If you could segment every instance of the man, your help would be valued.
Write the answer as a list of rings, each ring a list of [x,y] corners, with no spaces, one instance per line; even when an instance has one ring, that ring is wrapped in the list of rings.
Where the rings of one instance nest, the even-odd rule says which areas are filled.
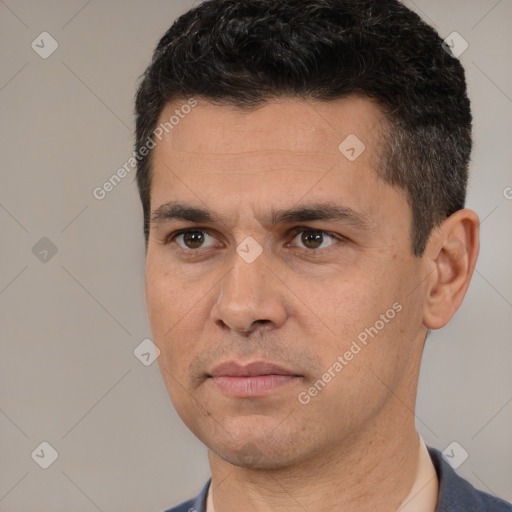
[[[472,120],[462,65],[443,48],[438,34],[397,0],[209,0],[180,17],[159,42],[136,98],[138,170],[137,179],[143,206],[146,243],[146,295],[148,312],[163,378],[173,404],[185,424],[207,446],[212,477],[197,498],[170,510],[220,512],[249,511],[512,511],[512,505],[477,490],[457,475],[434,448],[427,448],[415,429],[414,407],[422,353],[428,330],[444,327],[458,309],[469,286],[479,247],[477,214],[464,208]]]

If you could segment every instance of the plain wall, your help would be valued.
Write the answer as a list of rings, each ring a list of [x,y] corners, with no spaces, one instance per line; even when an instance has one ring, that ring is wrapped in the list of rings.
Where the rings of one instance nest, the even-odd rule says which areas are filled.
[[[154,46],[176,17],[195,4],[190,1],[55,0],[51,1],[6,0],[0,3],[0,231],[0,304],[1,326],[0,383],[0,512],[160,511],[197,494],[209,475],[205,448],[182,424],[170,404],[156,363],[145,367],[132,352],[146,338],[151,338],[144,302],[144,250],[141,209],[132,172],[100,201],[92,192],[108,180],[131,156],[134,126],[133,103],[137,80],[149,62]],[[426,344],[418,397],[417,427],[427,443],[442,450],[456,440],[470,455],[457,471],[477,487],[512,501],[512,374],[511,370],[512,292],[511,254],[512,178],[512,38],[509,25],[512,14],[511,1],[418,0],[405,2],[436,27],[443,38],[456,31],[470,44],[460,58],[466,69],[473,109],[475,143],[468,203],[481,217],[482,250],[465,303],[447,328],[433,333]],[[59,457],[48,469],[42,469],[30,455],[44,440],[54,447]],[[44,60],[30,45],[35,39],[39,52],[50,49],[51,40],[37,37],[46,30],[59,43],[56,51]]]

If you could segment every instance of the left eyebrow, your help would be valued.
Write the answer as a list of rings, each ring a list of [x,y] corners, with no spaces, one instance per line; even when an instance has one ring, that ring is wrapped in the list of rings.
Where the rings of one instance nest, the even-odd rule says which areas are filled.
[[[265,218],[257,217],[264,225],[272,227],[281,224],[320,221],[342,222],[359,229],[369,230],[374,223],[367,215],[357,212],[351,208],[326,202],[322,203],[311,203],[300,205],[290,209],[271,209]],[[171,201],[160,206],[152,213],[151,223],[155,225],[175,219],[197,223],[208,223],[212,224],[219,221],[223,223],[215,214],[208,209]]]
[[[320,221],[341,222],[351,225],[359,229],[369,229],[373,223],[367,215],[357,212],[351,208],[338,205],[331,203],[314,203],[312,204],[301,205],[290,209],[273,209],[270,213],[268,225],[273,226],[279,224]]]

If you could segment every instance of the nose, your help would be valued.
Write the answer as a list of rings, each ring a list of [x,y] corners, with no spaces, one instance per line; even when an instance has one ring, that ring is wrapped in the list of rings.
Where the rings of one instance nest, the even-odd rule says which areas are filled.
[[[234,331],[245,334],[249,334],[264,324],[269,328],[279,328],[285,322],[287,314],[285,286],[276,272],[271,269],[264,252],[252,263],[246,262],[238,253],[234,254],[232,268],[221,281],[217,299],[214,304],[211,311],[211,318],[221,329]]]

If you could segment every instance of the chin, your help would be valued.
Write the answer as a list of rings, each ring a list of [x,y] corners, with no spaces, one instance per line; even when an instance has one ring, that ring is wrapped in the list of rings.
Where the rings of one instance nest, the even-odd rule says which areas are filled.
[[[298,445],[306,448],[305,443],[300,441],[297,437],[283,431],[281,436],[275,437],[276,432],[271,429],[264,433],[255,434],[256,430],[245,429],[234,432],[232,430],[210,433],[206,436],[199,438],[216,456],[232,465],[249,469],[272,469],[285,468],[298,462],[296,450]]]
[[[249,469],[258,469],[265,470],[283,468],[293,464],[293,461],[288,461],[284,454],[274,454],[271,456],[264,454],[257,445],[252,442],[248,442],[237,450],[232,448],[220,449],[211,449],[216,456],[234,466]]]

